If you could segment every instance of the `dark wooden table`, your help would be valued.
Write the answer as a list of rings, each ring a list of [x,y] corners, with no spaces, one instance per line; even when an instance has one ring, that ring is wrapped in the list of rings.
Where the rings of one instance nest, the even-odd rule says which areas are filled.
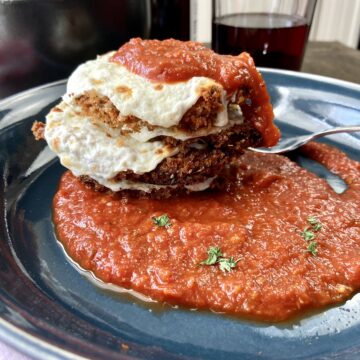
[[[338,42],[309,42],[306,51],[301,71],[304,72],[326,76],[357,83],[360,84],[360,51],[348,47]]]

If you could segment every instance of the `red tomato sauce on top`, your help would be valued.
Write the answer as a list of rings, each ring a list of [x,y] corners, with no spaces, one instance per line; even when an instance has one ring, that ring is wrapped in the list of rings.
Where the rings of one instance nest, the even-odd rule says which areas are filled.
[[[226,55],[220,55],[198,42],[188,41],[184,42],[179,40],[169,39],[161,41],[157,40],[143,40],[139,38],[134,38],[124,45],[113,55],[112,60],[126,66],[131,71],[137,74],[152,80],[169,83],[187,80],[195,76],[203,76],[213,79],[222,84],[226,91],[231,94],[238,88],[243,86],[249,82],[257,80],[258,76],[253,79],[250,78],[257,74],[254,63],[250,55],[244,52],[238,56]]]
[[[122,46],[113,56],[111,61],[124,65],[132,72],[151,80],[168,83],[184,81],[196,76],[201,76],[210,78],[221,84],[226,91],[229,99],[234,93],[247,99],[241,106],[242,111],[246,120],[252,122],[264,139],[264,146],[271,146],[276,144],[279,138],[279,132],[272,122],[274,117],[270,100],[263,78],[256,68],[253,60],[249,54],[244,52],[237,56],[217,54],[200,43],[189,41],[185,42],[172,39],[162,40],[143,40],[139,38],[134,38]]]
[[[343,178],[349,186],[343,194],[336,194],[325,181],[281,155],[266,155],[248,152],[239,160],[237,181],[221,192],[204,192],[167,200],[138,199],[133,197],[98,193],[87,187],[69,172],[64,174],[53,203],[53,214],[58,237],[71,257],[84,268],[92,271],[101,280],[140,292],[159,301],[196,308],[203,308],[270,321],[281,321],[304,311],[343,301],[360,288],[360,164],[348,158],[340,151],[322,144],[313,143],[303,148],[303,152]],[[218,266],[198,266],[207,256],[209,246],[218,246],[226,257],[232,256],[240,262],[229,272],[222,272]],[[307,251],[308,243],[300,233],[309,225],[307,218],[312,215],[317,217],[323,227],[316,232],[317,256]],[[155,226],[151,217],[167,213],[173,226],[167,228]]]

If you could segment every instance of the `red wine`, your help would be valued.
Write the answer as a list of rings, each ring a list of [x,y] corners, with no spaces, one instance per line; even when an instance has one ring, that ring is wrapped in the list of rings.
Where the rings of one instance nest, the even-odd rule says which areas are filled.
[[[306,42],[310,28],[305,19],[301,17],[282,14],[254,13],[246,14],[235,14],[223,16],[216,19],[213,24],[213,31],[212,46],[215,51],[221,54],[228,54],[237,55],[243,51],[247,51],[253,56],[256,66],[260,66],[296,70],[300,69]]]

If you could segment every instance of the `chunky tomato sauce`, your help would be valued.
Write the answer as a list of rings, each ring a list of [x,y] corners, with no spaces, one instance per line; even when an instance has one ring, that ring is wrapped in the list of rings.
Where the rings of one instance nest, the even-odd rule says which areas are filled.
[[[69,172],[64,174],[54,201],[54,220],[59,238],[72,258],[84,268],[93,271],[98,278],[145,294],[156,300],[196,308],[203,308],[270,321],[281,321],[300,312],[343,301],[360,288],[360,164],[348,158],[341,151],[319,144],[311,144],[303,149],[304,153],[323,164],[346,181],[348,188],[343,194],[336,194],[324,180],[303,169],[284,156],[259,154],[248,152],[240,160],[236,182],[223,192],[207,192],[161,201],[102,194],[87,188]],[[240,259],[235,268],[228,272],[222,272],[218,266],[198,265],[207,258],[209,246],[218,246],[225,256]],[[316,216],[323,227],[316,232],[317,256],[307,251],[309,243],[301,233],[308,225],[308,216]],[[154,225],[152,217],[167,213],[173,226],[167,228]]]
[[[245,119],[252,122],[264,139],[264,146],[272,146],[279,140],[279,131],[273,124],[273,114],[269,96],[263,79],[255,67],[253,60],[248,53],[242,53],[238,56],[224,55],[217,54],[200,43],[189,41],[185,42],[171,39],[161,41],[157,40],[143,40],[139,38],[134,38],[124,45],[113,55],[112,60],[125,66],[132,72],[148,79],[166,83],[184,81],[196,76],[202,76],[210,78],[221,84],[227,92],[229,99],[235,92],[237,97],[242,97],[246,99],[241,107]]]

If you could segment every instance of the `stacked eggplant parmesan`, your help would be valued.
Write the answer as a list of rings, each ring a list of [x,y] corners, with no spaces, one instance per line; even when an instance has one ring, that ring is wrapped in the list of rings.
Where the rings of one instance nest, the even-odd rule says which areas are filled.
[[[133,39],[117,51],[100,56],[79,66],[70,77],[62,101],[50,111],[46,118],[46,124],[35,122],[32,130],[37,139],[44,138],[50,147],[58,156],[62,164],[83,181],[100,190],[107,189],[113,191],[132,190],[165,196],[181,192],[200,191],[217,186],[226,175],[230,166],[247,147],[270,146],[277,142],[279,133],[273,122],[273,115],[267,91],[263,79],[256,69],[250,56],[245,53],[238,56],[219,56],[199,43],[183,42],[171,39],[165,41]]]

